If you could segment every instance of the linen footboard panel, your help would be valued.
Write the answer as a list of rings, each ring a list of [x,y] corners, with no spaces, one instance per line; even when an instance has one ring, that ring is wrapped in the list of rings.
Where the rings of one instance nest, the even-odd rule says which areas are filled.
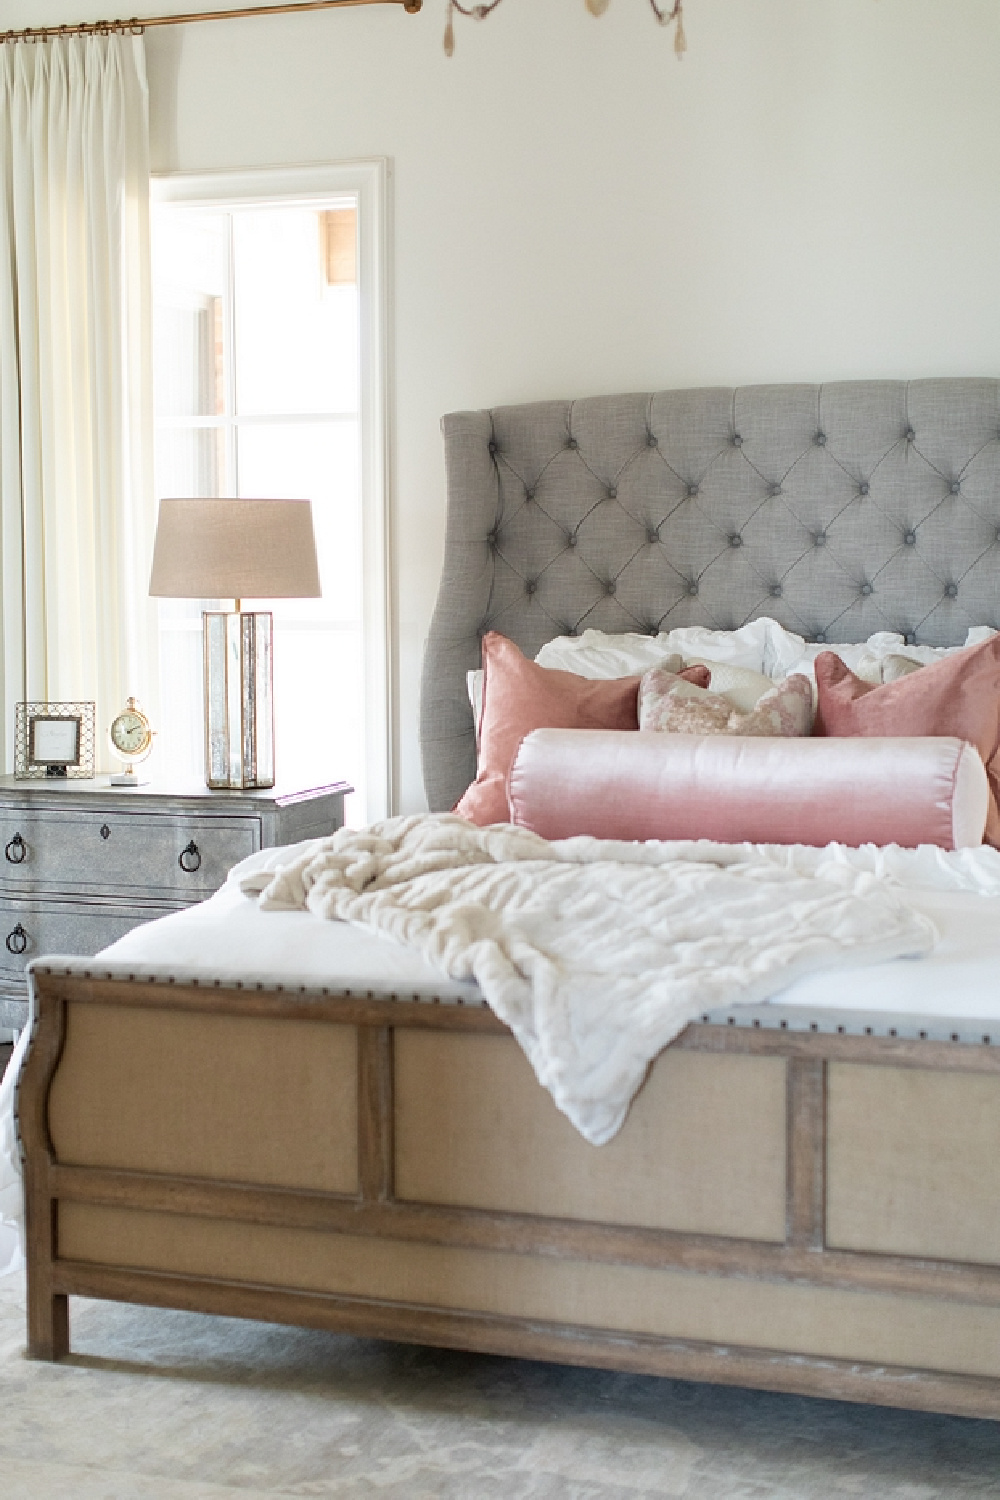
[[[33,1036],[17,1099],[28,1196],[29,1353],[53,1359],[69,1350],[68,1297],[77,1294],[288,1322],[381,1337],[1000,1418],[1000,1074],[994,1048],[695,1024],[656,1061],[618,1137],[600,1149],[586,1144],[550,1102],[510,1034],[485,1006],[288,988],[230,988],[110,974],[49,960],[33,971]]]

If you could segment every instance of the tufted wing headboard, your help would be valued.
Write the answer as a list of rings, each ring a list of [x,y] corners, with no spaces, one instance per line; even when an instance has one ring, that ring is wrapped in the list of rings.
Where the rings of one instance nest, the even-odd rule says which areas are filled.
[[[1000,620],[1000,382],[989,378],[684,390],[525,405],[445,416],[448,515],[443,573],[425,655],[420,717],[424,780],[431,809],[451,807],[475,775],[474,729],[464,674],[480,664],[480,637],[498,629],[532,656],[549,638],[594,627],[610,631],[652,631],[694,624],[730,629],[765,614],[814,641],[856,641],[885,628],[927,644],[960,644],[971,626]]]

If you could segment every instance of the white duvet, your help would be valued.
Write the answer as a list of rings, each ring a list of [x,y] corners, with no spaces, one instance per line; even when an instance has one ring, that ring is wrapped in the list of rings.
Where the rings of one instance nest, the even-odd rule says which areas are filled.
[[[494,1012],[512,1028],[542,1084],[587,1140],[601,1145],[618,1131],[651,1061],[695,1016],[708,1008],[763,1000],[804,973],[927,953],[935,942],[934,926],[871,870],[837,858],[818,859],[803,870],[777,852],[742,846],[616,843],[580,837],[553,844],[506,824],[481,830],[450,814],[396,819],[360,831],[345,829],[298,852],[274,851],[264,865],[244,871],[240,887],[266,911],[307,909],[319,917],[358,924],[415,949],[453,980],[475,980]]]

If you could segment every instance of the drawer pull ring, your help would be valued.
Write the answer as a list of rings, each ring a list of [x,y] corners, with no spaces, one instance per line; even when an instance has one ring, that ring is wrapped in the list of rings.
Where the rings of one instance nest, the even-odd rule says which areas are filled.
[[[102,840],[107,841],[111,835],[111,829],[105,822],[99,830]]]
[[[180,854],[178,860],[180,868],[186,873],[193,873],[200,868],[202,861],[201,853],[193,838]]]
[[[18,955],[22,954],[26,951],[28,940],[27,933],[19,922],[6,937],[6,948],[11,954]]]
[[[8,862],[14,864],[20,864],[26,859],[27,849],[25,842],[18,831],[5,846],[5,856]]]

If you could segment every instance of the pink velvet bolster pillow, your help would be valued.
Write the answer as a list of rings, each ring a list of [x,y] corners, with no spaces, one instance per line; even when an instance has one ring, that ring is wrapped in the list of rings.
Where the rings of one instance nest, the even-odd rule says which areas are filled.
[[[975,750],[955,737],[838,739],[671,735],[655,732],[538,730],[523,741],[509,776],[510,820],[552,840],[583,834],[618,840],[708,839],[724,843],[881,844],[934,844],[947,849],[981,844],[990,796],[983,762]]]
[[[976,747],[984,763],[991,791],[985,838],[991,845],[1000,846],[1000,635],[888,684],[876,687],[863,682],[832,652],[821,653],[815,662],[818,699],[813,735],[838,736],[956,736]]]
[[[497,632],[489,632],[482,640],[484,680],[477,777],[453,809],[456,813],[481,826],[508,821],[507,776],[522,738],[535,728],[596,728],[638,731],[637,699],[640,675],[608,680],[590,680],[569,671],[543,668],[525,657],[515,644]],[[681,674],[696,685],[708,687],[709,669],[698,665]]]

